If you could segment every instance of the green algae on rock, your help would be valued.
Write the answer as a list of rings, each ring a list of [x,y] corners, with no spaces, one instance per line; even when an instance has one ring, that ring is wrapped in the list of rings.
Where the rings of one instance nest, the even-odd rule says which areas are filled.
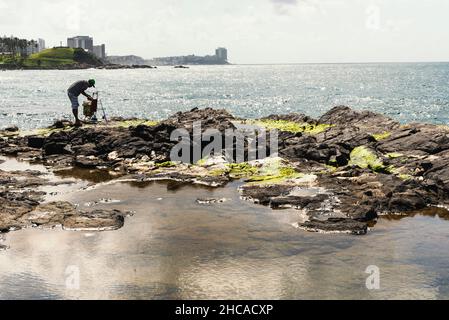
[[[140,125],[142,125],[150,127],[158,125],[158,123],[160,122],[156,121],[141,119],[130,119],[132,120],[115,121],[112,125],[112,126],[123,127],[123,128],[136,127]]]
[[[348,165],[354,165],[359,167],[363,169],[369,169],[376,173],[380,173],[380,172],[397,176],[400,180],[406,181],[410,180],[414,177],[404,168],[398,168],[392,165],[385,165],[383,161],[371,150],[366,147],[362,146],[354,149],[350,155],[351,159]],[[386,156],[391,159],[401,158],[404,155],[397,153],[391,153]]]
[[[324,124],[299,123],[291,121],[283,120],[279,120],[263,119],[261,120],[255,120],[247,121],[251,124],[263,127],[270,130],[274,129],[286,132],[297,133],[303,133],[313,135],[315,135],[326,131],[327,129],[332,127],[332,125]]]
[[[376,141],[381,141],[387,139],[391,136],[391,132],[385,132],[378,134],[374,134],[373,136]]]
[[[259,163],[260,167],[256,170],[255,174],[249,177],[246,181],[252,183],[271,184],[275,184],[284,182],[288,180],[302,178],[304,175],[293,168],[285,159],[279,158],[267,158],[260,161],[255,161]]]
[[[395,152],[391,153],[386,154],[387,157],[391,159],[394,159],[404,157],[404,154]]]
[[[361,146],[356,148],[351,152],[349,165],[357,166],[363,169],[370,169],[376,172],[384,171],[386,168],[382,160],[378,158],[376,154],[365,146]]]
[[[166,162],[159,163],[155,163],[155,166],[158,168],[166,168],[175,167],[178,165],[174,162],[170,161],[166,161]]]
[[[226,173],[233,179],[239,179],[253,176],[254,175],[258,172],[257,168],[256,168],[248,163],[244,162],[246,163],[240,163],[236,164],[232,163],[227,165],[227,171]]]

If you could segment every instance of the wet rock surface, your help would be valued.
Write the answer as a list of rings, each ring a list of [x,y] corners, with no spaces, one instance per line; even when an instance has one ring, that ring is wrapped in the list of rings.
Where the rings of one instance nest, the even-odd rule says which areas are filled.
[[[196,202],[199,204],[207,205],[210,204],[219,204],[224,203],[228,200],[224,198],[219,199],[211,198],[201,198],[196,200]]]
[[[363,235],[367,233],[368,229],[367,224],[354,220],[350,219],[338,218],[330,218],[324,221],[312,219],[304,223],[298,224],[298,228],[303,229],[307,231],[314,232],[337,233],[348,233],[356,235]]]
[[[0,233],[5,233],[12,231],[30,227],[36,227],[53,228],[61,225],[64,229],[77,230],[113,230],[121,228],[124,222],[124,214],[114,209],[86,211],[78,210],[75,205],[67,202],[60,202],[44,203],[44,198],[47,192],[39,191],[39,187],[59,185],[57,183],[51,182],[44,178],[42,172],[34,171],[19,171],[7,172],[0,170]]]
[[[255,163],[232,165],[217,157],[193,165],[170,162],[170,152],[176,143],[169,138],[175,129],[185,129],[189,135],[193,135],[193,124],[200,122],[202,130],[217,129],[222,132],[236,128],[237,119],[224,110],[198,109],[176,114],[162,122],[128,121],[128,125],[123,125],[123,119],[117,119],[108,125],[91,126],[75,129],[62,122],[57,123],[46,131],[22,137],[17,131],[0,133],[0,154],[11,155],[34,161],[41,161],[57,170],[77,167],[92,170],[100,169],[107,170],[117,177],[129,177],[135,181],[167,180],[221,187],[233,180],[242,179],[247,182],[240,188],[241,198],[277,209],[293,208],[306,213],[310,220],[297,226],[310,231],[366,233],[369,223],[384,214],[406,214],[431,206],[448,205],[449,199],[449,127],[415,123],[403,125],[384,116],[367,111],[358,111],[342,106],[332,109],[317,120],[301,114],[273,115],[260,120],[279,126],[279,155],[285,163],[276,165]],[[3,226],[14,225],[13,221],[18,221],[17,213],[24,215],[39,206],[39,195],[28,192],[13,193],[3,188],[0,195]],[[55,219],[61,224],[76,229],[84,223],[88,227],[97,224],[105,228],[120,225],[120,215],[111,211],[75,215],[57,214]],[[41,177],[27,174],[26,178],[12,183],[17,187],[24,188],[40,182]],[[3,173],[2,182],[14,178]],[[18,201],[23,204],[16,208]]]

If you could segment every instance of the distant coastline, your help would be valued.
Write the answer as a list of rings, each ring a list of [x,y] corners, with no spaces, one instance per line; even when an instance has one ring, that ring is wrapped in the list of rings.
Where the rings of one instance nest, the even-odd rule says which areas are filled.
[[[81,64],[66,65],[54,66],[50,66],[46,67],[17,65],[12,65],[0,64],[0,71],[4,71],[23,70],[25,71],[30,70],[59,70],[63,71],[72,70],[86,70],[90,69],[107,70],[112,70],[135,69],[158,69],[158,67],[167,67],[182,68],[189,69],[183,65],[166,65],[162,66],[142,65],[128,65],[110,64],[106,64],[98,66],[93,65]],[[210,64],[197,64],[197,66],[219,66],[219,64],[212,65]],[[224,65],[233,65],[228,63],[229,64],[221,64]],[[192,66],[191,64],[187,66]]]

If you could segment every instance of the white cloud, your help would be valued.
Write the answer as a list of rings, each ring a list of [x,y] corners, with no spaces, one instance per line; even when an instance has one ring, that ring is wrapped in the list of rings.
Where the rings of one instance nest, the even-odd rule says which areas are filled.
[[[202,0],[135,0],[124,2],[120,0],[20,0],[10,1],[0,0],[0,33],[9,34],[30,38],[44,37],[49,45],[58,45],[69,36],[80,34],[92,35],[97,43],[106,43],[108,54],[135,54],[147,57],[182,54],[207,54],[213,52],[216,46],[227,46],[233,62],[241,63],[358,61],[371,60],[406,60],[416,52],[414,58],[426,59],[449,58],[449,23],[444,15],[449,9],[449,0],[429,0],[425,2],[417,0],[231,0],[224,1]],[[380,8],[379,30],[366,29],[366,8],[374,4]],[[417,43],[433,50],[417,50]]]

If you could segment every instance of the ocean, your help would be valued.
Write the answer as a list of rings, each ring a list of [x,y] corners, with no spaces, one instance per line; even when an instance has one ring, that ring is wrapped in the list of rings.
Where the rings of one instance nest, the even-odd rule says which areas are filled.
[[[55,119],[70,118],[71,110],[66,91],[70,84],[81,79],[95,78],[101,98],[109,116],[137,117],[158,120],[163,119],[176,112],[189,110],[196,107],[226,108],[238,117],[256,118],[274,114],[300,112],[316,118],[336,105],[347,105],[356,109],[382,113],[404,123],[416,121],[439,124],[449,124],[449,63],[385,63],[381,64],[331,64],[192,66],[188,69],[175,69],[171,67],[161,67],[157,69],[118,70],[30,71],[0,71],[0,128],[16,125],[22,129],[30,129],[50,125]]]

